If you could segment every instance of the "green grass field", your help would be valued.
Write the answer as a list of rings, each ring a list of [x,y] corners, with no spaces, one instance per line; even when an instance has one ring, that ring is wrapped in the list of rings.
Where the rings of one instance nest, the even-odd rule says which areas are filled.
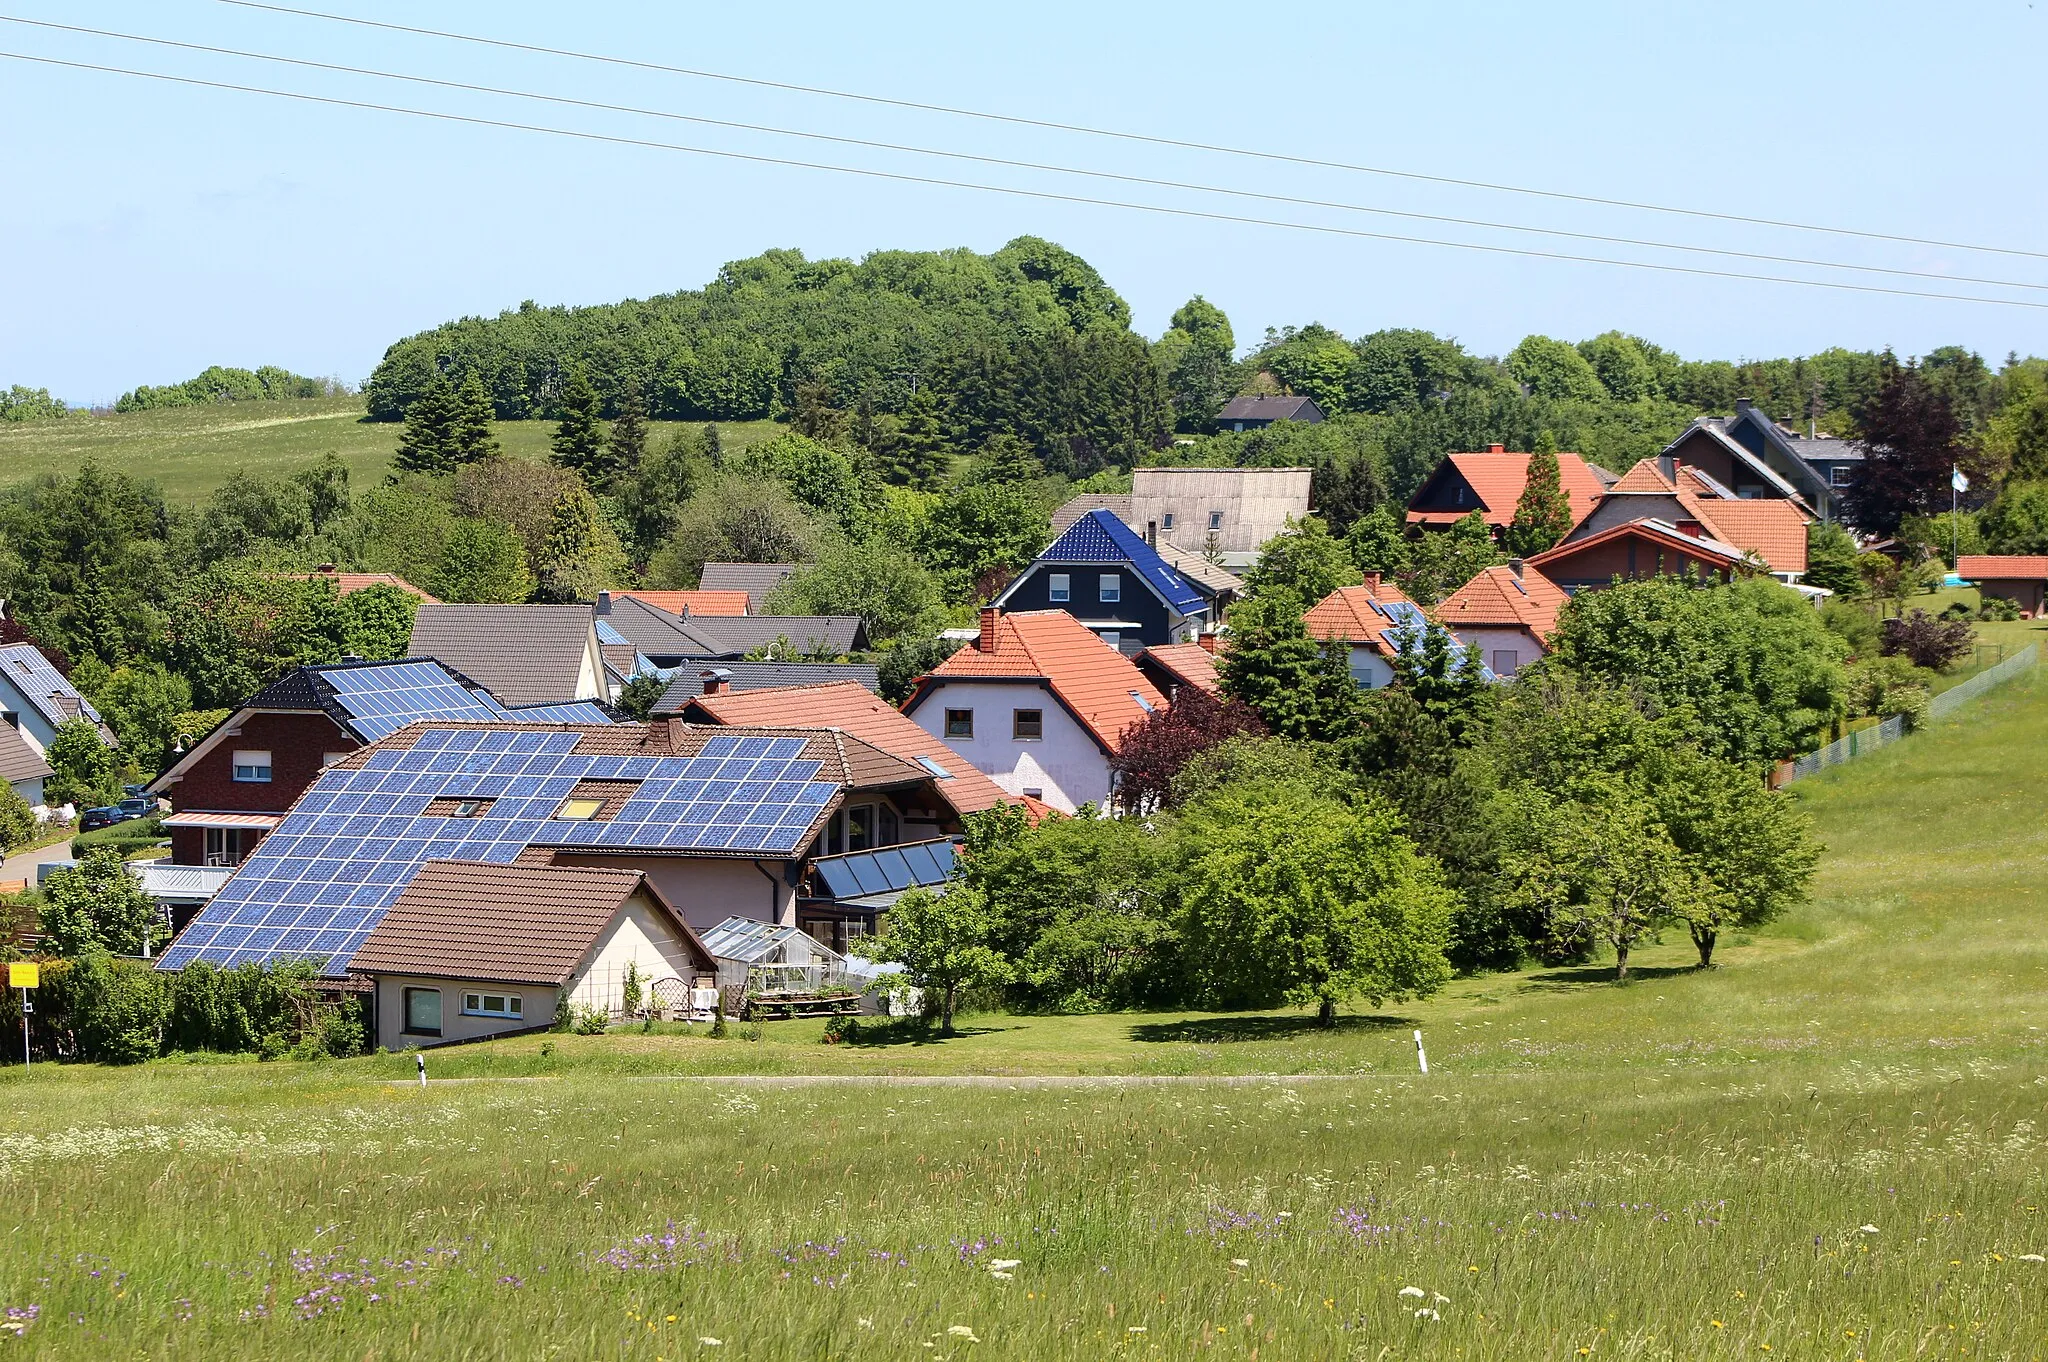
[[[282,476],[308,466],[330,451],[343,460],[357,489],[374,484],[384,474],[401,429],[395,424],[365,422],[359,397],[228,404],[106,416],[76,415],[53,421],[0,424],[0,485],[48,472],[71,473],[86,459],[157,483],[168,500],[186,505],[203,501],[215,488],[244,475]],[[545,458],[554,425],[550,421],[495,422],[493,430],[506,452],[523,458]],[[769,437],[782,428],[771,422],[721,423],[721,437],[728,451]],[[688,423],[657,422],[655,440]]]
[[[24,1356],[416,1358],[1444,1358],[2036,1358],[2048,1351],[2047,947],[2039,758],[2048,743],[2048,672],[2035,672],[1916,737],[1796,786],[1832,850],[1814,904],[1697,974],[1679,939],[1646,954],[1638,983],[1616,989],[1595,970],[1540,971],[1460,982],[1443,997],[1316,1032],[1300,1014],[969,1018],[966,1035],[939,1043],[824,1047],[817,1022],[773,1025],[756,1041],[673,1035],[533,1038],[430,1055],[434,1086],[412,1087],[409,1055],[312,1065],[156,1063],[137,1070],[50,1067],[1,1079],[0,1180],[11,1228],[0,1293]],[[1431,1074],[1417,1073],[1411,1029],[1430,1043]]]

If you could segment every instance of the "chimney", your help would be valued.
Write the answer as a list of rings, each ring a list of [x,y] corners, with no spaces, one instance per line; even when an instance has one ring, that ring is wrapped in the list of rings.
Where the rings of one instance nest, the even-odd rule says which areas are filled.
[[[1509,558],[1507,565],[1517,580],[1522,579],[1524,575],[1525,559],[1518,557]]]
[[[326,562],[318,565],[315,571],[321,575],[325,575],[329,576],[336,575],[337,571],[337,565],[333,562]]]
[[[367,661],[365,657],[358,654],[349,653],[343,655],[340,660],[343,664],[348,665],[361,664]]]
[[[992,654],[997,649],[997,627],[1001,611],[994,605],[983,607],[980,613],[980,631],[976,646],[979,651]]]
[[[1368,593],[1376,597],[1381,583],[1381,573],[1377,571],[1364,573],[1363,584]]]
[[[1677,462],[1674,454],[1665,453],[1659,456],[1658,463],[1661,472],[1666,479],[1675,483]]]
[[[1488,453],[1498,454],[1506,452],[1504,444],[1500,443],[1491,443],[1488,447]]]
[[[1754,405],[1753,400],[1746,397],[1736,399],[1735,405],[1735,409],[1738,414],[1746,413],[1752,409]]]
[[[680,618],[687,622],[691,617],[691,609],[689,603],[685,602],[681,606]]]
[[[729,693],[731,673],[728,669],[718,668],[704,671],[699,674],[703,681],[702,693],[706,695],[716,695]]]
[[[1158,526],[1156,520],[1147,520],[1144,538],[1147,545],[1156,547]]]
[[[600,589],[596,597],[596,608],[595,613],[599,616],[608,616],[611,612],[611,592]]]
[[[1196,641],[1201,648],[1213,655],[1218,651],[1219,637],[1214,631],[1200,634]]]

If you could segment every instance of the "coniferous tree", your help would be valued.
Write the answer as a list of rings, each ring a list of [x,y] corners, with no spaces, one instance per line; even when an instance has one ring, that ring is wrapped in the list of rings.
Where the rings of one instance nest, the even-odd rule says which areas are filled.
[[[714,470],[722,468],[724,460],[721,436],[716,423],[705,425],[701,434],[701,452]]]
[[[889,439],[884,458],[885,475],[890,482],[928,490],[942,479],[950,462],[951,451],[940,425],[938,405],[929,388],[919,388],[906,404],[895,431]]]
[[[452,447],[456,414],[456,395],[445,374],[437,369],[406,411],[404,426],[394,459],[395,471],[439,474],[449,471],[454,463]]]
[[[1504,545],[1510,554],[1525,557],[1543,552],[1559,543],[1571,529],[1572,520],[1569,502],[1561,486],[1561,475],[1555,436],[1547,429],[1541,432],[1529,459],[1526,483],[1504,537]]]
[[[611,426],[608,443],[608,449],[612,471],[619,476],[631,478],[640,470],[646,452],[647,432],[647,412],[645,400],[637,384],[629,384],[620,400],[618,413]]]
[[[448,445],[449,461],[455,465],[477,462],[499,452],[500,448],[491,431],[493,410],[489,395],[477,370],[472,369],[455,392]]]
[[[574,470],[595,486],[612,470],[600,420],[600,398],[583,364],[573,363],[569,366],[560,401],[560,420],[551,440],[552,461],[558,466]]]

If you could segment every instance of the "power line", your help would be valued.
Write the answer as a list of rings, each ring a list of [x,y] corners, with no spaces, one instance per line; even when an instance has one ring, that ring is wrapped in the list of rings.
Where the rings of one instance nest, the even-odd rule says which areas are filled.
[[[1947,285],[1970,284],[2048,292],[2047,284],[1861,264],[1549,228],[1240,189],[859,138],[513,89],[45,21],[0,14],[2,22],[183,50],[608,112],[974,163],[1290,205],[1398,218],[1407,220],[1786,265],[1932,280]]]
[[[2048,252],[1960,242],[1550,190],[1299,156],[845,91],[393,23],[250,0],[218,0],[234,6],[455,41],[743,85],[1144,144],[1570,202],[1913,245],[2047,259]]]
[[[1048,201],[1128,210],[1160,215],[1509,256],[1610,266],[1674,274],[1780,284],[1820,289],[2047,310],[2048,303],[1713,269],[1421,237],[1111,199],[816,162],[370,102],[5,51],[0,51],[2,59],[341,107],[605,143],[928,186],[961,189]]]

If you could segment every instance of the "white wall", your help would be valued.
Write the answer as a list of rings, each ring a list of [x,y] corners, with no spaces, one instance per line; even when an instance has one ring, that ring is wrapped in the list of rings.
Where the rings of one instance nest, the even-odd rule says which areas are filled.
[[[1109,762],[1090,734],[1058,703],[1049,690],[1034,685],[945,683],[936,687],[909,717],[1013,796],[1032,790],[1049,805],[1068,813],[1084,802],[1104,803],[1110,792]],[[945,734],[945,710],[962,707],[976,712],[973,739],[948,738]],[[1037,740],[1013,739],[1013,710],[1034,709],[1041,711],[1043,737]]]
[[[1517,656],[1516,669],[1528,666],[1543,656],[1543,650],[1532,634],[1518,628],[1490,627],[1460,627],[1452,630],[1453,635],[1462,646],[1478,645],[1484,663],[1504,676],[1513,675],[1513,670],[1504,671],[1495,665],[1496,653],[1503,651],[1513,651]]]
[[[485,983],[455,979],[380,975],[376,977],[376,1046],[395,1051],[414,1044],[421,1048],[550,1024],[557,1007],[557,990],[546,986]],[[438,988],[442,996],[442,1031],[439,1037],[404,1034],[406,989],[411,988]],[[466,991],[520,996],[523,1016],[519,1019],[462,1016],[462,994]]]
[[[1358,645],[1351,648],[1348,668],[1353,679],[1365,688],[1378,689],[1390,684],[1394,676],[1390,662],[1370,646]]]
[[[569,983],[569,999],[574,1006],[615,1010],[620,1006],[624,979],[629,964],[637,964],[644,987],[662,979],[677,978],[686,986],[694,986],[701,974],[709,977],[710,970],[702,970],[670,924],[642,894],[635,893],[606,930]]]
[[[644,872],[662,895],[700,935],[732,915],[794,926],[795,891],[783,877],[782,862],[701,857],[586,855],[557,851],[556,864],[631,868]]]

